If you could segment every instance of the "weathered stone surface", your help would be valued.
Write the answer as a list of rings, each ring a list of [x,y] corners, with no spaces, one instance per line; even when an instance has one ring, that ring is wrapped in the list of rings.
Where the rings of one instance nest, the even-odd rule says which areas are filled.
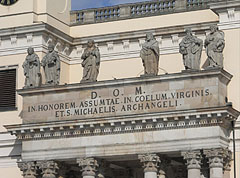
[[[159,46],[158,42],[154,37],[152,33],[147,33],[146,36],[146,41],[142,46],[142,48],[140,52],[140,56],[142,59],[143,64],[144,68],[144,75],[158,75],[159,61]]]
[[[37,172],[36,174],[37,170],[37,167],[35,163],[33,162],[20,162],[19,161],[18,166],[23,173],[24,174],[22,174],[24,178],[36,178],[37,176]]]
[[[54,52],[54,47],[51,43],[48,47],[49,52],[45,55],[41,62],[42,67],[43,66],[45,74],[46,81],[46,85],[57,85],[59,84],[60,76],[60,69],[61,67],[60,62],[60,58],[57,52],[55,50]]]
[[[179,51],[183,56],[183,63],[185,67],[186,70],[200,70],[200,64],[202,49],[203,45],[203,41],[192,34],[192,33],[191,29],[186,29],[186,35],[180,43],[179,46]]]
[[[99,50],[95,45],[93,40],[89,40],[88,42],[88,46],[87,47],[84,51],[81,58],[83,59],[82,66],[84,68],[83,71],[83,77],[81,81],[81,83],[88,82],[95,82],[97,81],[97,77],[99,73],[100,61],[100,54]]]
[[[42,172],[42,178],[56,178],[58,169],[59,169],[57,163],[53,161],[39,161],[37,164],[38,166]]]
[[[81,159],[77,159],[77,162],[81,168],[83,178],[88,178],[97,176],[96,175],[97,168],[99,167],[99,166],[97,162],[94,158],[79,158]]]
[[[225,148],[215,148],[217,149],[204,150],[204,153],[208,159],[209,163],[210,173],[210,178],[223,178],[224,168],[229,167],[229,166],[231,159],[232,154],[231,151]]]
[[[187,109],[208,108],[210,107],[225,106],[226,104],[227,91],[226,90],[228,82],[230,81],[231,75],[222,70],[210,70],[198,72],[171,74],[148,78],[137,78],[117,80],[96,83],[94,84],[77,84],[52,88],[40,88],[36,90],[18,90],[19,94],[23,96],[23,110],[21,116],[23,119],[23,123],[32,123],[65,120],[103,118],[126,116],[141,114],[146,114],[173,111]]]
[[[210,33],[206,38],[204,45],[206,49],[206,52],[208,57],[206,61],[203,66],[204,69],[216,67],[223,68],[223,50],[225,46],[224,33],[224,32],[217,29],[219,28],[215,25],[214,25],[210,27],[211,32]]]
[[[200,172],[202,161],[202,156],[200,151],[189,151],[187,152],[183,152],[182,154],[184,158],[187,162],[188,176],[188,178],[201,178],[201,172]]]
[[[139,155],[138,157],[141,163],[143,164],[144,172],[154,172],[156,173],[158,169],[160,161],[160,157],[155,154],[147,154],[143,155]]]
[[[40,85],[41,80],[40,65],[40,61],[38,55],[34,53],[34,49],[31,47],[29,47],[28,50],[28,55],[27,55],[25,60],[22,66],[24,70],[25,80],[25,87],[23,88],[35,87],[39,87]]]
[[[138,130],[134,131],[134,126],[132,131],[121,134],[113,131],[108,133],[102,132],[100,136],[95,134],[82,136],[67,137],[63,135],[56,138],[46,138],[46,139],[37,137],[36,139],[23,141],[23,149],[22,158],[25,160],[44,160],[67,159],[74,159],[77,157],[100,157],[119,156],[123,155],[127,156],[137,154],[153,153],[160,152],[158,153],[178,152],[182,150],[197,149],[208,149],[218,145],[224,147],[228,146],[229,141],[226,135],[225,136],[226,131],[218,126],[195,127],[191,128],[187,124],[186,128],[166,130],[168,129],[147,131],[145,130]],[[82,132],[88,129],[84,127]]]

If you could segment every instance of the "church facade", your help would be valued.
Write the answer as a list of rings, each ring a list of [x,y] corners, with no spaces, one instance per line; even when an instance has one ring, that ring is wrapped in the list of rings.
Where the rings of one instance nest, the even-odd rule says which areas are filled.
[[[17,0],[13,1],[3,0],[0,4],[0,171],[2,177],[17,178],[146,178],[235,178],[240,177],[240,125],[239,121],[240,99],[240,0],[226,1],[188,1],[184,0],[168,1],[149,1],[101,8],[71,11],[71,0]]]

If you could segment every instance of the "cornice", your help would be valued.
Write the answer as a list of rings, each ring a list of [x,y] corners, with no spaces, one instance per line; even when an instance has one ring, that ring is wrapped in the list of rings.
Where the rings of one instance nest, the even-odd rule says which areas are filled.
[[[64,85],[52,86],[43,86],[38,88],[30,89],[32,88],[27,89],[23,89],[17,90],[18,94],[22,96],[27,95],[29,95],[39,93],[45,93],[54,92],[59,91],[57,92],[77,89],[90,89],[103,88],[111,86],[115,86],[116,87],[120,85],[130,85],[139,84],[145,82],[152,83],[150,82],[162,81],[160,82],[166,81],[177,80],[182,79],[180,80],[191,78],[191,79],[195,78],[208,77],[208,76],[215,77],[215,76],[219,77],[222,82],[226,84],[231,80],[232,76],[231,74],[226,71],[222,69],[217,68],[217,69],[204,70],[196,71],[184,71],[180,73],[174,73],[161,75],[150,77],[138,77],[121,79],[111,80],[87,83],[82,84],[82,83]]]
[[[239,114],[237,111],[232,108],[228,107],[219,107],[217,108],[201,109],[185,111],[179,111],[168,113],[169,112],[161,113],[157,113],[126,117],[116,117],[105,119],[82,120],[66,121],[46,123],[30,124],[13,125],[9,126],[5,126],[11,134],[16,135],[18,140],[31,140],[59,138],[70,137],[79,137],[100,135],[115,134],[119,134],[152,131],[161,130],[184,129],[202,127],[220,126],[226,129],[230,129],[231,125],[231,121],[236,119]]]

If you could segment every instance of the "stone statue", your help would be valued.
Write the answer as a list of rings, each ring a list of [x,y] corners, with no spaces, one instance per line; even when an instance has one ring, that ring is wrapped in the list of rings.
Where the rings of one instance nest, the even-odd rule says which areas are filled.
[[[179,45],[179,51],[183,56],[183,62],[186,70],[200,70],[200,62],[203,45],[203,41],[195,36],[193,36],[191,29],[186,29],[186,35],[182,40]]]
[[[99,73],[100,61],[100,54],[99,50],[95,45],[94,41],[93,40],[89,40],[87,44],[87,48],[84,51],[84,52],[81,57],[83,59],[82,66],[84,68],[83,71],[83,77],[81,81],[82,82],[95,82],[97,81],[97,77]]]
[[[159,45],[155,38],[154,37],[152,33],[147,33],[146,36],[146,40],[144,44],[143,43],[142,48],[140,52],[140,56],[142,59],[143,64],[144,68],[144,74],[147,75],[156,75],[158,74],[159,62]]]
[[[223,55],[222,53],[225,46],[224,33],[224,32],[218,30],[218,28],[216,25],[212,25],[210,28],[210,33],[211,34],[207,35],[204,45],[206,49],[206,53],[208,57],[206,61],[203,66],[204,69],[208,68],[217,67],[223,68]]]
[[[34,53],[34,49],[31,47],[29,47],[27,51],[28,53],[24,62],[22,66],[24,70],[24,74],[26,78],[25,79],[25,88],[34,87],[39,87],[40,85],[41,76],[40,69],[40,61],[38,55]]]
[[[60,76],[60,59],[58,54],[55,50],[54,52],[54,45],[51,45],[51,43],[48,47],[48,51],[49,51],[44,57],[42,61],[42,65],[44,69],[46,81],[46,84],[54,85],[58,85],[59,84]]]

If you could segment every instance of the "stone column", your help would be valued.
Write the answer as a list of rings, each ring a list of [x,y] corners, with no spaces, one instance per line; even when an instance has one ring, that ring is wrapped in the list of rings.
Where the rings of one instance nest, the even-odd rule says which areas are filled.
[[[53,161],[40,161],[42,162],[38,162],[37,164],[39,168],[42,172],[42,178],[56,178],[56,176],[58,173],[58,168],[59,170],[57,163]]]
[[[37,167],[35,163],[33,162],[18,162],[18,166],[23,173],[22,176],[25,178],[36,178],[37,175],[36,170],[37,172]]]
[[[157,178],[158,165],[160,162],[160,157],[155,154],[147,154],[145,155],[139,155],[138,158],[139,158],[141,163],[143,163],[144,173],[144,178]]]
[[[98,166],[99,168],[99,166],[97,162],[94,158],[79,158],[81,159],[77,159],[77,162],[81,168],[82,173],[82,177],[85,178],[95,178],[97,169]]]
[[[186,152],[183,152],[182,155],[183,155],[185,160],[187,161],[188,177],[189,178],[201,178],[201,163],[202,157],[200,151],[190,151]]]
[[[210,178],[223,178],[223,174],[224,168],[227,168],[231,159],[231,151],[230,151],[226,149],[220,149],[222,148],[218,149],[204,150],[204,154],[205,154],[209,161],[210,174]]]

